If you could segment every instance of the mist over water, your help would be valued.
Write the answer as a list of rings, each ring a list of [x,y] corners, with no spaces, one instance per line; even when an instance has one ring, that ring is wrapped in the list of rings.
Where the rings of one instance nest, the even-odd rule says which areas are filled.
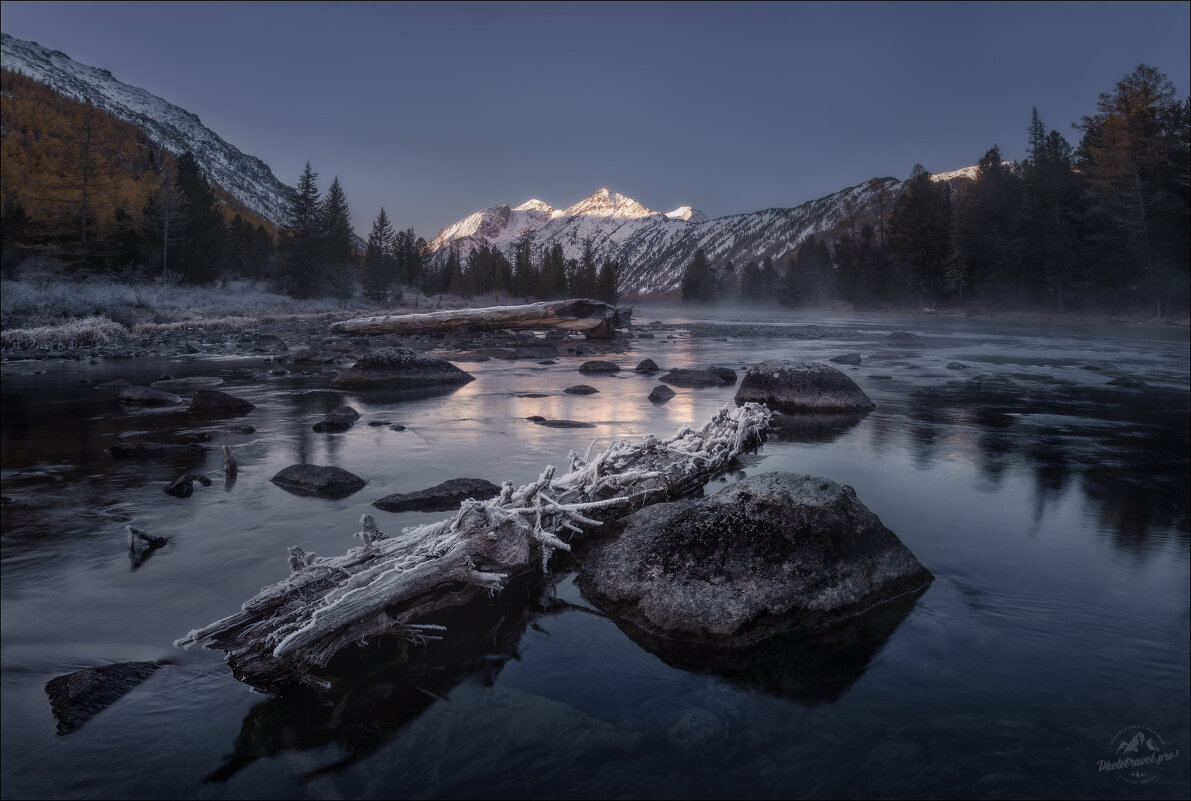
[[[605,357],[626,368],[614,375],[583,375],[578,354],[544,365],[531,361],[460,362],[477,380],[437,395],[415,397],[328,391],[329,376],[272,375],[260,358],[55,362],[3,365],[2,718],[3,796],[156,798],[475,796],[859,797],[895,796],[1187,797],[1191,720],[1191,469],[1191,357],[1186,330],[755,310],[636,307],[634,323],[673,322]],[[325,697],[266,698],[235,680],[218,652],[174,650],[173,639],[235,610],[262,586],[284,578],[288,546],[334,555],[354,546],[359,515],[370,512],[385,531],[441,519],[444,513],[384,513],[370,502],[461,476],[523,484],[597,438],[634,438],[704,421],[736,388],[682,389],[665,405],[645,400],[657,380],[630,370],[646,357],[663,367],[747,367],[766,359],[823,360],[859,352],[861,365],[839,365],[877,404],[867,416],[780,416],[770,441],[706,493],[737,476],[790,469],[847,483],[937,578],[926,592],[833,632],[772,642],[747,654],[702,653],[624,630],[581,597],[565,558],[547,579],[521,583],[452,616],[448,641],[410,650],[385,641],[343,656],[330,667],[340,681]],[[130,660],[163,660],[168,665],[75,732],[59,736],[43,687],[49,679],[83,667]],[[196,424],[178,412],[128,409],[93,384],[116,376],[147,384],[164,375],[222,377],[219,388],[257,404],[245,417]],[[1182,754],[1143,787],[1097,769],[1097,760],[1113,758],[1113,738],[1128,726],[1145,726]],[[161,442],[188,428],[252,424],[255,434],[216,433],[200,456],[171,462],[119,461],[104,452],[127,431]],[[369,481],[362,491],[338,500],[293,496],[268,481],[279,469],[299,461],[341,466]],[[124,523],[171,539],[133,570]],[[315,434],[312,424],[344,402],[363,415],[345,434]],[[206,474],[213,483],[180,500],[161,489],[184,471]],[[595,429],[557,429],[532,424],[528,415],[593,423]],[[235,449],[242,473],[226,484],[218,445]],[[820,326],[818,339],[744,328]],[[578,382],[601,390],[585,397],[561,392]],[[1146,381],[1136,389],[1108,383],[1126,374]],[[917,335],[908,345],[886,339],[898,329]]]

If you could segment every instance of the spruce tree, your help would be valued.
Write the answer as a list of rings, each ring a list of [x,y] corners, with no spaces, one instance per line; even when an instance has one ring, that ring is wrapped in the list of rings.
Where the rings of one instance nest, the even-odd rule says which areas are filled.
[[[715,283],[704,249],[698,248],[685,270],[681,285],[682,299],[687,302],[707,303],[713,299]]]
[[[389,218],[382,207],[373,225],[367,241],[361,276],[365,296],[378,303],[385,303],[389,298],[391,287],[396,277],[396,264],[391,250],[394,234]]]
[[[187,152],[177,158],[176,183],[185,200],[188,212],[184,227],[185,246],[179,249],[176,261],[178,271],[187,282],[205,284],[223,277],[227,258],[227,229],[224,221],[223,207],[192,153]]]
[[[279,246],[282,262],[283,277],[286,291],[297,298],[312,297],[317,290],[317,273],[320,255],[321,233],[320,194],[316,184],[317,175],[308,161],[298,183],[297,190],[292,197],[285,224],[282,230]]]

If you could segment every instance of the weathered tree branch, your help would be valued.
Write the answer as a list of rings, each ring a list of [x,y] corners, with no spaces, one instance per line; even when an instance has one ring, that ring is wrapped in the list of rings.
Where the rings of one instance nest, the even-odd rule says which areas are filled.
[[[353,334],[410,334],[475,330],[537,330],[550,329],[582,333],[591,338],[607,338],[612,336],[615,329],[627,327],[631,319],[632,307],[614,305],[591,299],[571,299],[530,304],[360,318],[332,323],[331,331]]]
[[[571,453],[571,471],[558,478],[549,466],[537,480],[516,489],[507,481],[498,496],[488,501],[466,500],[453,518],[404,530],[399,537],[387,537],[366,514],[359,535],[364,544],[338,557],[320,557],[296,547],[290,549],[291,576],[264,588],[235,614],[191,632],[174,644],[183,648],[196,644],[223,649],[237,677],[269,693],[295,683],[325,686],[311,671],[324,666],[341,648],[386,633],[398,633],[415,642],[439,636],[440,628],[417,623],[438,610],[463,603],[479,593],[499,591],[513,575],[546,566],[553,549],[571,550],[561,536],[564,530],[579,532],[652,503],[670,500],[698,487],[731,464],[737,455],[762,443],[771,417],[766,406],[750,403],[738,408],[724,407],[698,430],[685,427],[665,441],[650,435],[638,443],[614,442],[596,457]]]

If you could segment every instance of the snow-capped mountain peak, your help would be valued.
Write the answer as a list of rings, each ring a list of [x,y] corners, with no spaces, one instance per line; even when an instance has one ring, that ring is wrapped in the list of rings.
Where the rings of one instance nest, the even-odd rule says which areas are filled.
[[[513,211],[535,211],[544,212],[551,215],[555,210],[550,206],[544,202],[535,198],[531,198],[521,205],[514,208]]]
[[[673,220],[681,220],[686,222],[697,223],[707,222],[710,218],[704,213],[688,205],[683,205],[672,211],[665,214],[665,218]]]
[[[581,216],[618,218],[625,219],[638,219],[648,217],[656,213],[632,199],[603,187],[596,192],[563,211],[559,217],[576,217]]]

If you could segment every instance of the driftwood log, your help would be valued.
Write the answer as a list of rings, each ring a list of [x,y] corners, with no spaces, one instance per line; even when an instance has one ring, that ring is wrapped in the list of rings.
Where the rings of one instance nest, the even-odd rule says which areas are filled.
[[[495,330],[558,330],[585,334],[588,338],[610,338],[616,329],[627,327],[631,321],[632,307],[614,305],[591,299],[571,299],[512,306],[503,306],[360,318],[333,323],[330,327],[333,332],[353,334],[413,334],[462,331]]]
[[[468,499],[451,519],[406,529],[394,538],[381,533],[370,514],[362,516],[361,545],[338,557],[320,557],[296,547],[290,549],[291,576],[262,590],[235,614],[195,630],[174,643],[181,648],[197,644],[222,649],[236,677],[264,691],[273,692],[298,683],[321,689],[329,684],[314,673],[343,648],[389,632],[417,643],[442,637],[443,627],[420,622],[436,611],[466,603],[478,594],[498,592],[513,577],[538,568],[544,570],[554,549],[571,550],[562,537],[622,516],[645,505],[674,499],[698,488],[731,464],[736,456],[763,443],[771,414],[765,406],[751,403],[737,408],[724,407],[699,429],[685,427],[666,440],[648,434],[640,443],[614,442],[593,459],[594,442],[583,457],[571,452],[571,471],[557,478],[551,466],[535,481],[516,489],[507,481],[497,498],[482,502]]]

